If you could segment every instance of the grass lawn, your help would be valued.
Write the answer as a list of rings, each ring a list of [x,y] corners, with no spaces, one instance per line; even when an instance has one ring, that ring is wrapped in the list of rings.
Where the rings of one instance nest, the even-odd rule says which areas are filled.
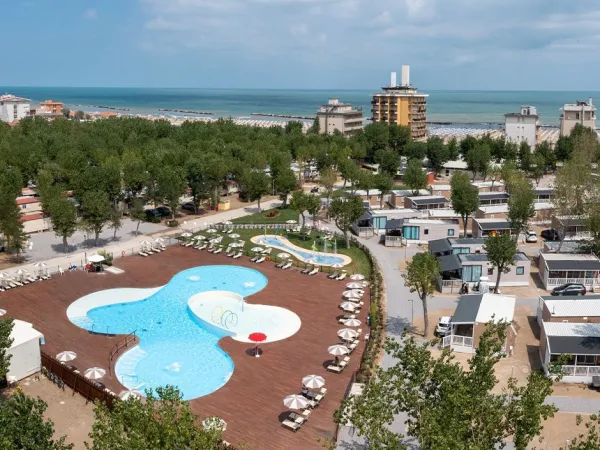
[[[289,207],[287,208],[275,208],[264,211],[232,220],[233,223],[238,224],[281,224],[286,223],[287,220],[299,220],[299,212]]]
[[[371,266],[366,254],[352,243],[349,249],[345,249],[345,239],[342,237],[337,240],[337,253],[346,255],[352,258],[352,262],[344,268],[350,273],[360,273],[364,275],[368,278],[371,274]],[[314,242],[319,250],[323,252],[323,242],[322,237],[323,233],[312,231],[308,238],[302,238],[298,233],[290,233],[280,230],[280,235],[287,237],[291,242],[299,247],[310,250]],[[244,249],[246,255],[254,245],[249,238],[263,234],[258,230],[235,229],[234,233],[240,235],[240,239],[233,239],[226,234],[222,234],[223,238],[221,245],[227,247],[229,243],[239,240],[244,240],[246,243]],[[333,241],[328,241],[328,253],[333,253]],[[278,252],[275,248],[272,253],[274,260]],[[301,262],[292,257],[302,268],[305,264]],[[324,266],[324,272],[330,272],[333,270]],[[267,230],[267,233],[274,233],[274,230]],[[199,233],[208,236],[206,233]]]

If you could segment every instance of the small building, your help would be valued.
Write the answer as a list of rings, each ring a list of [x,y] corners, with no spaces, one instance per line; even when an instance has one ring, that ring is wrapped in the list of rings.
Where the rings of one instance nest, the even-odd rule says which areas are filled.
[[[401,190],[392,190],[390,194],[389,200],[388,202],[392,208],[404,208],[405,202],[405,197],[414,197],[415,195],[412,190],[403,189]],[[426,189],[422,189],[417,192],[417,196],[429,196],[430,192]]]
[[[542,253],[578,253],[582,254],[589,253],[589,249],[587,249],[585,245],[582,245],[582,241],[551,241],[543,240],[543,246]]]
[[[405,197],[404,207],[406,208],[418,210],[439,209],[446,208],[450,205],[450,201],[446,198],[442,196],[429,195],[427,196]]]
[[[480,206],[490,206],[503,204],[507,204],[511,196],[507,192],[501,191],[487,191],[485,192],[480,192],[479,195]]]
[[[544,202],[551,203],[555,196],[555,190],[551,188],[543,188],[537,187],[534,189],[536,196],[535,202]]]
[[[536,316],[538,323],[541,327],[543,322],[560,322],[583,323],[600,323],[600,295],[591,294],[584,296],[540,296],[538,300],[538,304]]]
[[[362,108],[356,108],[349,104],[343,103],[336,98],[330,98],[327,104],[320,107],[317,113],[317,117],[319,124],[319,130],[320,134],[333,134],[337,131],[346,136],[358,133],[363,129],[363,113]]]
[[[427,243],[431,240],[440,239],[444,237],[451,237],[459,235],[459,224],[458,220],[434,220],[426,219],[411,218],[407,219],[403,219],[401,239],[408,243]]]
[[[589,254],[549,253],[541,252],[539,259],[539,275],[546,290],[551,290],[556,287],[568,283],[581,283],[589,290],[593,291],[598,286],[600,286],[600,261],[596,255]]]
[[[29,234],[48,230],[52,228],[51,221],[47,218],[43,214],[41,201],[39,197],[34,194],[19,197],[15,200],[19,207],[21,214],[20,220],[23,224],[25,233]]]
[[[430,255],[431,254],[436,257],[454,254],[477,254],[482,253],[485,242],[485,238],[443,238],[445,239],[432,240],[428,243]]]
[[[560,117],[560,135],[565,136],[569,136],[573,128],[578,124],[596,130],[595,118],[596,107],[592,103],[592,99],[590,98],[589,102],[582,101],[578,101],[574,104],[565,104],[562,109],[562,113]]]
[[[397,219],[420,218],[423,212],[415,210],[401,208],[403,209],[379,209],[377,210],[367,209],[363,214],[352,226],[352,231],[357,235],[361,237],[370,237],[376,234],[383,235],[386,233],[387,220]]]
[[[381,192],[377,189],[370,189],[367,196],[367,191],[363,190],[357,190],[353,192],[348,192],[348,195],[356,196],[361,198],[367,208],[380,209],[380,196]]]
[[[511,230],[510,222],[506,219],[478,218],[472,218],[472,236],[476,238],[483,237],[492,236],[497,234],[501,234],[505,233],[510,234]]]
[[[506,353],[510,353],[514,345],[517,333],[512,325],[516,300],[515,297],[487,293],[483,294],[474,294],[462,295],[459,299],[456,309],[450,321],[450,334],[442,338],[441,347],[449,347],[455,351],[465,353],[474,353],[479,343],[481,336],[490,322],[496,323],[503,322],[508,323],[507,336],[502,349]]]
[[[62,114],[63,112],[63,105],[65,105],[61,102],[57,102],[52,100],[47,100],[40,103],[40,107],[39,111],[40,113],[55,114]]]
[[[586,240],[591,238],[588,223],[586,218],[581,216],[554,216],[552,219],[552,226],[557,232],[561,240]]]
[[[480,193],[485,192],[500,192],[504,191],[505,187],[503,181],[493,180],[495,181],[490,181],[472,182],[472,185],[477,188]]]
[[[567,363],[560,365],[564,375],[560,382],[583,383],[592,383],[592,377],[600,375],[600,323],[589,323],[553,322],[543,322],[541,327],[539,352],[544,370],[548,373],[550,365],[562,358],[567,357]],[[582,314],[585,307],[580,305],[578,313]],[[594,312],[598,308],[592,304],[591,308]]]
[[[8,380],[18,381],[36,373],[41,371],[41,352],[40,345],[45,337],[30,323],[15,319],[13,329],[10,336],[12,343],[6,353],[11,356],[7,376]]]
[[[431,195],[444,197],[445,198],[449,200],[451,199],[451,188],[450,184],[434,184],[429,186],[430,192],[431,190]]]
[[[438,289],[443,293],[458,293],[466,282],[472,290],[479,283],[482,277],[488,277],[495,283],[495,278],[497,275],[497,269],[489,260],[482,245],[482,253],[451,254],[443,256],[437,257],[440,267],[440,275],[437,281]],[[506,287],[529,286],[531,262],[528,257],[523,253],[516,253],[515,258],[514,265],[510,267],[509,273],[502,273],[499,287]]]
[[[25,98],[19,97],[9,94],[0,95],[0,121],[7,122],[9,123],[18,121],[28,116],[29,116],[31,108],[30,100]]]
[[[541,127],[539,116],[535,107],[526,105],[522,105],[519,113],[511,113],[505,114],[505,138],[507,142],[511,142],[519,145],[523,142],[527,143],[533,150],[536,146],[539,139]]]
[[[455,172],[467,172],[471,177],[472,173],[468,169],[467,162],[461,159],[458,160],[445,162],[442,167],[443,174],[447,177],[451,177]]]
[[[507,219],[508,215],[508,204],[498,204],[496,205],[486,206],[482,206],[478,207],[473,216],[477,219]]]

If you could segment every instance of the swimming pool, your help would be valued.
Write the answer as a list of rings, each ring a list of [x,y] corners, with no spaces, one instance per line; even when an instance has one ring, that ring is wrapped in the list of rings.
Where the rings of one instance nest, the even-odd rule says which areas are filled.
[[[324,266],[330,266],[337,264],[347,265],[351,262],[351,258],[345,255],[337,254],[331,254],[304,249],[291,243],[287,238],[281,236],[269,235],[264,236],[256,236],[251,238],[252,243],[273,247],[287,252],[304,262],[310,259],[314,260],[317,265]]]
[[[269,281],[263,274],[255,270],[237,266],[201,266],[177,273],[165,286],[157,290],[137,289],[100,291],[81,298],[72,304],[67,311],[70,321],[84,329],[113,334],[127,334],[135,331],[140,340],[139,345],[122,354],[115,365],[115,373],[121,383],[131,389],[135,388],[142,390],[170,384],[178,387],[186,400],[210,394],[226,384],[234,370],[233,360],[217,345],[220,338],[236,333],[224,327],[204,325],[187,304],[195,295],[202,293],[210,298],[211,291],[215,293],[215,307],[219,305],[220,292],[229,292],[241,297],[247,297],[263,290]],[[259,316],[253,316],[258,328],[252,331],[276,334],[272,327],[287,326],[271,319],[271,315],[278,314],[274,308],[272,312],[267,305],[263,305],[264,329]],[[115,291],[120,292],[124,301],[115,304]],[[105,306],[99,306],[103,296]]]

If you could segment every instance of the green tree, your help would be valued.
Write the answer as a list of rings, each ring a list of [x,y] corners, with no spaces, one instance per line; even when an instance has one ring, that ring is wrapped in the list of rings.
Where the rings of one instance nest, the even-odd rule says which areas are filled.
[[[242,178],[246,189],[249,201],[253,202],[258,200],[258,210],[261,211],[260,204],[261,198],[270,192],[270,178],[262,171],[250,171]]]
[[[308,205],[309,197],[303,190],[298,190],[293,192],[290,202],[290,206],[295,210],[299,211],[302,217],[302,227],[304,227],[306,218],[305,217],[305,213],[307,209]]]
[[[0,319],[0,380],[5,380],[10,367],[10,363],[11,355],[7,352],[12,345],[13,339],[10,337],[14,326],[13,319],[9,317]],[[2,404],[0,401],[0,405]]]
[[[515,231],[515,240],[518,240],[520,234],[527,230],[529,219],[536,215],[534,204],[536,197],[534,188],[528,180],[521,176],[511,182],[511,196],[508,202],[508,219],[511,225],[511,229]]]
[[[319,181],[321,185],[325,190],[327,200],[330,201],[333,191],[334,186],[337,181],[337,174],[332,168],[326,168],[320,173],[320,177]]]
[[[544,401],[552,392],[552,379],[537,371],[531,371],[525,386],[517,386],[513,377],[503,391],[494,390],[498,383],[494,368],[502,358],[508,324],[503,322],[495,324],[490,322],[483,331],[478,345],[466,368],[457,362],[449,347],[444,347],[439,355],[433,356],[430,350],[431,342],[420,343],[413,337],[399,341],[388,339],[384,348],[395,364],[387,369],[379,368],[375,377],[366,385],[362,395],[345,399],[335,417],[336,423],[346,423],[349,419],[369,443],[369,448],[378,450],[405,448],[401,443],[404,436],[390,427],[396,413],[407,413],[406,435],[415,439],[419,448],[436,450],[441,449],[466,450],[503,448],[506,438],[511,436],[517,450],[525,450],[534,437],[540,433],[544,421],[558,410],[552,405],[545,405]]]
[[[169,167],[168,166],[163,168],[159,171],[156,179],[158,186],[158,196],[168,205],[171,214],[173,220],[180,203],[180,198],[183,194],[186,188],[186,184],[183,169],[179,168]]]
[[[316,118],[313,121],[313,123],[310,129],[310,133],[318,135],[320,132],[320,122],[318,117],[314,117]]]
[[[583,423],[587,433],[581,433],[569,442],[568,442],[566,447],[561,447],[560,450],[595,450],[600,449],[600,415],[596,414],[591,414],[588,420],[584,424],[582,416],[578,414],[576,417],[575,424],[578,428]]]
[[[540,181],[543,176],[546,164],[546,160],[541,154],[537,153],[531,157],[531,163],[530,172],[532,176],[536,182],[536,186],[538,186]]]
[[[410,127],[396,124],[393,123],[389,125],[389,138],[388,142],[389,148],[395,151],[398,155],[402,155],[406,146],[411,140],[411,131]]]
[[[393,180],[389,175],[381,173],[375,177],[375,182],[374,187],[380,191],[380,208],[383,208],[383,204],[384,196],[388,194],[392,191],[394,185]]]
[[[551,166],[554,171],[556,168],[556,156],[551,146],[547,141],[543,141],[536,146],[535,153],[536,155],[540,155],[545,161],[545,166]]]
[[[383,122],[373,122],[364,127],[363,134],[370,155],[374,155],[378,150],[382,150],[387,148],[389,141],[389,129],[387,124]]]
[[[511,193],[511,184],[514,179],[518,178],[518,174],[519,174],[518,170],[516,166],[513,161],[508,161],[503,164],[500,171],[501,178],[505,185],[506,192]]]
[[[572,141],[569,136],[560,136],[557,141],[555,147],[555,153],[557,161],[567,161],[570,157],[573,149],[573,145]]]
[[[463,236],[466,237],[469,217],[476,211],[480,204],[479,193],[478,189],[472,185],[469,177],[466,172],[455,172],[452,176],[450,181],[451,189],[451,200],[454,211],[460,215],[463,222]]]
[[[376,175],[372,172],[366,170],[362,170],[359,177],[357,187],[361,190],[365,190],[366,194],[370,203],[370,192],[375,186],[376,179]]]
[[[404,278],[405,286],[409,288],[411,293],[416,293],[422,302],[424,317],[424,338],[428,336],[429,323],[428,314],[428,305],[427,301],[428,297],[432,297],[435,292],[437,279],[440,275],[440,268],[439,263],[435,257],[429,253],[417,253],[410,262],[406,263],[406,272],[401,276]]]
[[[427,175],[422,167],[421,161],[414,159],[408,161],[406,169],[403,177],[403,181],[406,186],[412,191],[414,195],[418,194],[419,190],[427,188]]]
[[[21,214],[14,197],[10,198],[0,199],[0,209],[2,213],[0,216],[0,230],[4,235],[6,250],[15,255],[18,260],[20,257],[21,253],[25,250],[28,237],[24,231],[23,223],[21,221]]]
[[[99,236],[105,226],[111,219],[113,209],[107,194],[103,192],[86,191],[81,199],[82,226],[90,230],[94,233],[94,245],[98,247],[98,242]]]
[[[306,210],[311,216],[314,222],[316,220],[318,213],[322,207],[322,203],[320,197],[316,195],[309,194],[306,198]]]
[[[345,160],[340,163],[339,168],[341,177],[344,179],[344,188],[349,183],[354,186],[358,180],[360,176],[361,171],[359,167],[354,161],[350,160]]]
[[[0,426],[2,430],[0,434],[0,448],[7,449],[56,450],[68,450],[73,448],[73,444],[67,444],[64,436],[54,440],[55,429],[52,421],[44,419],[44,413],[48,405],[40,399],[33,399],[18,391],[9,395],[0,402]]]
[[[384,149],[378,150],[375,154],[375,160],[379,165],[379,170],[381,173],[385,173],[393,177],[395,176],[397,172],[400,165],[400,158],[397,153],[392,150]]]
[[[510,268],[515,264],[515,257],[518,251],[517,242],[511,238],[509,234],[501,234],[488,237],[486,240],[484,247],[487,253],[489,262],[497,269],[497,273],[495,291],[498,292],[501,276],[504,273],[510,272]]]
[[[437,177],[442,169],[444,164],[449,160],[449,154],[447,146],[444,143],[441,137],[437,136],[431,136],[427,141],[427,151],[426,155],[429,161],[429,164]]]
[[[478,143],[470,149],[466,155],[467,169],[473,173],[473,179],[475,179],[478,173],[484,173],[489,167],[491,159],[491,151],[489,146],[485,143]]]
[[[67,198],[61,196],[51,201],[49,205],[49,211],[56,236],[62,238],[64,252],[68,252],[68,238],[72,236],[77,229],[77,208],[73,202]]]
[[[456,138],[453,137],[448,143],[447,145],[448,153],[448,159],[449,161],[453,161],[457,160],[460,155],[459,148]]]
[[[346,198],[337,198],[332,201],[329,208],[329,214],[334,220],[337,226],[344,234],[346,247],[350,249],[350,238],[349,233],[352,226],[361,216],[364,212],[364,207],[361,199],[357,196],[350,196]]]
[[[139,233],[139,227],[141,223],[146,217],[143,200],[139,198],[134,198],[132,202],[132,207],[130,210],[130,215],[131,219],[137,221],[136,230],[136,235],[140,234]]]
[[[111,213],[110,221],[109,226],[113,231],[113,240],[117,239],[116,238],[116,235],[118,231],[122,226],[122,216],[121,211],[120,211],[116,208],[113,207]]]
[[[133,398],[126,401],[116,402],[114,407],[111,411],[102,403],[97,403],[94,411],[95,421],[90,434],[91,443],[86,443],[86,448],[90,450],[152,450],[175,449],[203,450],[216,448],[222,442],[222,431],[215,427],[211,430],[205,430],[200,426],[198,417],[192,412],[190,404],[184,401],[179,391],[171,386],[157,388],[155,392],[148,390],[144,400]]]
[[[297,185],[297,181],[296,176],[292,170],[288,168],[286,168],[277,173],[277,174],[274,178],[274,185],[275,189],[283,202],[283,207],[286,208],[287,207],[288,199],[289,194],[294,191]]]

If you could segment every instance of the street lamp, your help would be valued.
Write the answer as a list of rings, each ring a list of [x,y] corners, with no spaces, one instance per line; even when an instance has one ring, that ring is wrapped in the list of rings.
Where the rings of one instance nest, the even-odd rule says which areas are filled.
[[[414,318],[414,299],[408,299],[408,300],[411,304],[411,328],[413,328]]]

